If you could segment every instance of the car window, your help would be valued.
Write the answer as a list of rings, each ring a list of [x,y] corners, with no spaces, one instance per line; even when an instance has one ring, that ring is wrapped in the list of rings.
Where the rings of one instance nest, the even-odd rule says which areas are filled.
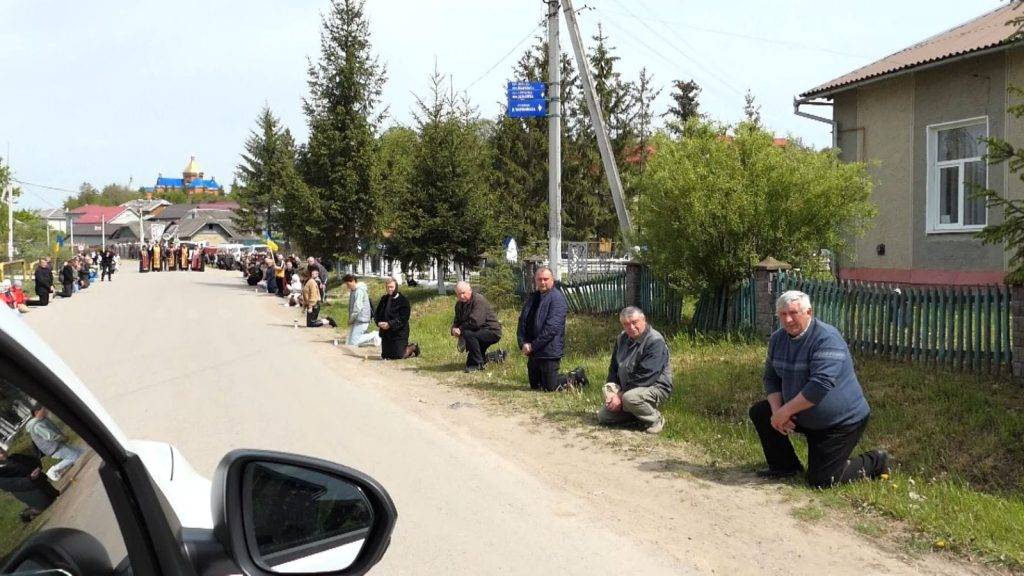
[[[59,543],[66,548],[80,549],[89,556],[80,560],[94,570],[97,565],[118,566],[126,558],[126,547],[99,473],[102,460],[78,435],[47,409],[9,382],[0,380],[0,565],[7,574],[19,569],[13,562],[28,551]],[[20,570],[53,568],[40,561],[41,555],[36,554],[20,566]]]

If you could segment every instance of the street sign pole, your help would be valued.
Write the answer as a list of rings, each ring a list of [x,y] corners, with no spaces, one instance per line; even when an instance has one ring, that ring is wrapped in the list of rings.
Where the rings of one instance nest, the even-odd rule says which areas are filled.
[[[555,280],[561,279],[560,269],[562,228],[561,215],[561,124],[560,85],[561,81],[559,31],[559,0],[548,0],[548,95],[549,99],[548,112],[548,152],[549,176],[548,180],[549,220],[549,266]]]

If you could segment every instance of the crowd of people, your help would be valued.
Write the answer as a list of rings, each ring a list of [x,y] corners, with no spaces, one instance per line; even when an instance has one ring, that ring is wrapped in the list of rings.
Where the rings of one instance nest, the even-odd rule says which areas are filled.
[[[751,406],[748,414],[761,442],[768,467],[757,474],[768,479],[804,475],[810,485],[823,488],[862,478],[877,478],[889,472],[889,454],[876,449],[851,457],[867,426],[871,412],[855,372],[849,349],[837,329],[814,317],[809,296],[791,290],[777,298],[776,309],[781,327],[771,336],[763,379],[765,398]],[[611,350],[606,380],[601,389],[604,401],[595,417],[601,425],[639,427],[652,435],[661,433],[667,422],[660,408],[673,397],[674,387],[670,353],[665,337],[649,323],[643,309],[629,305],[618,314],[621,330]],[[582,367],[562,373],[568,304],[548,267],[539,267],[534,275],[534,289],[523,302],[516,329],[516,342],[526,362],[528,384],[531,389],[546,392],[578,390],[590,384]],[[366,285],[351,274],[341,278],[348,293],[348,346],[380,346],[382,359],[400,359],[419,354],[418,346],[409,343],[410,305],[394,278],[385,278],[386,292],[372,308]],[[456,299],[450,333],[466,356],[464,371],[471,372],[508,360],[507,350],[490,350],[502,340],[503,326],[491,303],[467,281],[455,285]],[[286,259],[269,257],[256,265],[260,272],[248,275],[252,284],[262,284],[272,292],[281,269],[288,299],[297,294],[295,304],[306,311],[306,327],[337,326],[333,318],[319,318],[320,306],[326,296],[326,269],[313,257],[302,266],[296,257]],[[796,455],[790,438],[793,433],[805,436],[809,453],[806,469]]]
[[[59,270],[55,272],[52,266],[52,258],[45,257],[38,261],[33,273],[35,299],[29,299],[21,279],[6,279],[0,282],[0,299],[7,308],[20,314],[29,312],[32,307],[49,305],[51,298],[58,295],[64,298],[69,298],[80,291],[88,289],[93,283],[111,281],[120,264],[120,258],[115,248],[111,247],[105,250],[92,249],[83,251],[64,261]]]
[[[187,243],[166,241],[167,242],[152,242],[143,244],[138,251],[139,272],[182,271],[204,271],[207,264],[212,263],[212,256],[207,252],[202,244],[196,245]]]

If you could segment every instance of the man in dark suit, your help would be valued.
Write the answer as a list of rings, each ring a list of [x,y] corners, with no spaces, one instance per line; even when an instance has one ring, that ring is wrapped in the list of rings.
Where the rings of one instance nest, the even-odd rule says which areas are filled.
[[[54,291],[53,284],[54,280],[49,257],[43,257],[37,266],[34,274],[35,290],[38,297],[37,305],[42,306],[48,305],[50,296]]]
[[[519,317],[517,336],[518,343],[524,355],[528,358],[527,362],[529,381],[531,389],[551,392],[559,389],[558,375],[561,359],[564,354],[565,325],[568,309],[568,305],[564,295],[554,285],[554,277],[549,267],[539,267],[534,278],[536,291],[528,297]]]

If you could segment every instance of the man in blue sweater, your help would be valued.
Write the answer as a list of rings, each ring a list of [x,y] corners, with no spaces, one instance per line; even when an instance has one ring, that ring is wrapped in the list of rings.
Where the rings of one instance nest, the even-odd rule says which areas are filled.
[[[536,290],[527,298],[521,311],[518,323],[517,336],[518,344],[524,354],[528,359],[527,364],[530,389],[552,392],[559,389],[558,373],[564,350],[565,325],[568,309],[567,301],[561,291],[555,288],[552,271],[547,267],[539,267],[534,278]]]
[[[808,446],[807,482],[815,487],[824,488],[861,478],[875,478],[888,472],[888,453],[875,450],[850,458],[868,423],[870,410],[856,376],[847,344],[836,328],[813,317],[810,299],[806,294],[795,290],[783,293],[776,301],[776,311],[782,327],[771,335],[763,380],[767,398],[754,404],[748,412],[759,436],[769,468],[758,473],[762,477],[781,478],[802,474],[803,468],[788,437],[793,432],[805,434]]]

